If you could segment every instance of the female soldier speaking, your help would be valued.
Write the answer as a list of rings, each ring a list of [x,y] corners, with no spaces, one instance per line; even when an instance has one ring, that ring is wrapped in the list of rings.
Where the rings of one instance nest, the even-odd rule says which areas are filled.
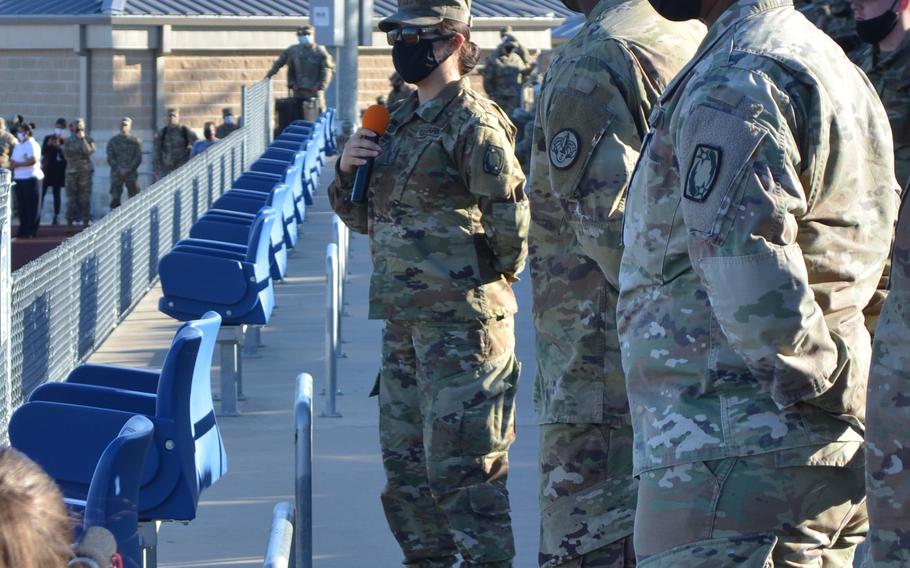
[[[514,402],[520,366],[515,357],[513,314],[518,310],[511,286],[524,267],[530,211],[523,190],[524,178],[513,152],[515,129],[498,106],[473,91],[466,76],[479,61],[479,48],[470,41],[470,6],[468,0],[399,0],[399,10],[379,25],[389,35],[396,70],[418,89],[398,107],[384,136],[374,144],[371,131],[362,129],[352,135],[336,168],[336,180],[328,190],[333,208],[352,230],[370,235],[373,264],[370,291],[370,319],[385,319],[379,388],[381,445],[387,482],[381,498],[390,527],[403,550],[407,567],[452,567],[460,554],[465,566],[511,567],[514,554],[507,489],[508,451],[515,436]],[[350,202],[356,168],[376,158],[365,202]]]

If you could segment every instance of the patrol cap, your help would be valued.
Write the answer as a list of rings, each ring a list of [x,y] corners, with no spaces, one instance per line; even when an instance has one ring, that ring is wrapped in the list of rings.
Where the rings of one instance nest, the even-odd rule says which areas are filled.
[[[446,19],[463,23],[467,25],[471,25],[471,0],[398,0],[398,11],[379,23],[379,30],[387,32],[399,27],[405,26],[428,27],[437,25]]]
[[[85,119],[81,117],[78,117],[73,120],[72,124],[75,128],[81,125],[84,129],[85,125]]]
[[[301,35],[307,35],[311,34],[312,30],[312,26],[306,25],[304,26],[298,27],[296,32],[298,36]]]
[[[231,107],[224,107],[222,110],[222,114],[224,117],[233,115],[233,112]]]
[[[169,116],[173,115],[175,116],[179,115],[179,108],[173,107],[167,109],[167,115]]]
[[[131,126],[132,124],[132,119],[129,117],[123,117],[120,122],[121,127],[122,126]]]

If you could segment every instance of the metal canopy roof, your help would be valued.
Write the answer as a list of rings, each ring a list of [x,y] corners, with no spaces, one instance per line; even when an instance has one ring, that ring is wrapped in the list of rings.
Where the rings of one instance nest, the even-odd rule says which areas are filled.
[[[27,0],[0,0],[0,17],[20,16],[178,16],[281,17],[300,17],[309,15],[309,2],[305,0]],[[558,0],[475,0],[472,10],[474,17],[491,18],[567,17],[573,14]],[[385,17],[394,12],[397,6],[396,0],[374,0],[374,13],[376,17]]]

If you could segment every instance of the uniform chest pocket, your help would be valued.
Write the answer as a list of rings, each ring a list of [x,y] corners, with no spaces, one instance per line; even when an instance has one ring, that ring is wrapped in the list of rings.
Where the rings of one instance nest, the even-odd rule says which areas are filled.
[[[398,172],[397,176],[398,186],[396,193],[396,200],[406,206],[425,210],[429,210],[444,206],[453,192],[451,186],[456,183],[458,172],[451,160],[450,154],[437,128],[435,137],[424,136],[411,141],[408,147],[402,149],[402,155],[397,162]]]

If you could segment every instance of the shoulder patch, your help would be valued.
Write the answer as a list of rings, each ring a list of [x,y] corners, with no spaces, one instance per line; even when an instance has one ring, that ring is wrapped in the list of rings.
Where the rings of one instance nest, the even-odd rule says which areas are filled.
[[[722,156],[722,150],[711,145],[701,144],[696,147],[694,156],[687,175],[684,193],[684,198],[700,203],[705,201],[710,194],[717,179],[721,164]]]
[[[570,168],[576,161],[580,153],[580,138],[576,131],[572,129],[563,129],[553,137],[549,150],[549,158],[552,165],[559,170],[564,170]]]
[[[505,153],[503,148],[489,143],[486,148],[483,160],[483,169],[485,173],[494,176],[499,176],[502,172],[505,165]]]

